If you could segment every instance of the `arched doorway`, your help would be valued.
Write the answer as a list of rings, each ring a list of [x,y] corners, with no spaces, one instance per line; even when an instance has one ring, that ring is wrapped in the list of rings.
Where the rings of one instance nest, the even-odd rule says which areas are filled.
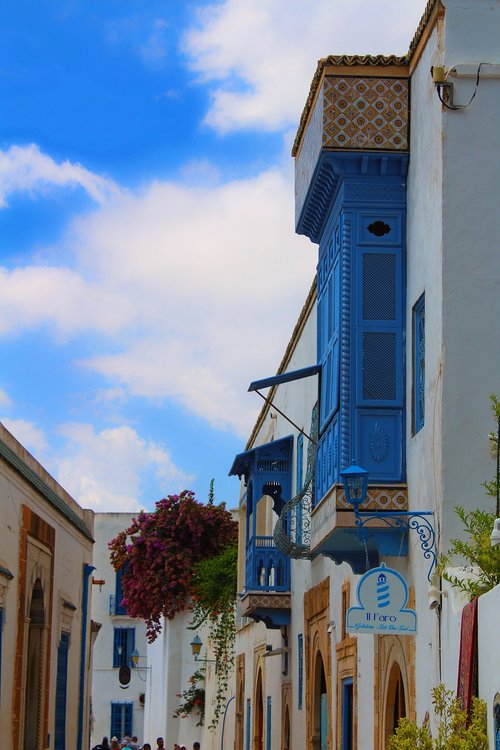
[[[403,677],[398,662],[393,662],[389,673],[389,677],[387,683],[387,689],[385,707],[385,747],[387,747],[389,738],[393,735],[398,725],[399,720],[407,715],[405,693]]]
[[[260,668],[258,671],[255,691],[254,714],[254,735],[253,750],[263,750],[263,739],[264,731],[263,733],[264,717],[263,691],[262,682],[262,672]]]
[[[24,737],[23,750],[39,750],[43,747],[42,736],[43,730],[44,698],[45,648],[45,624],[44,591],[40,580],[38,577],[33,586],[30,604],[27,644],[27,655],[25,669]]]
[[[324,666],[322,657],[319,650],[316,655],[314,666],[314,680],[313,684],[314,688],[313,709],[313,746],[314,750],[328,750],[328,732],[329,728],[328,717],[328,705],[326,681]]]

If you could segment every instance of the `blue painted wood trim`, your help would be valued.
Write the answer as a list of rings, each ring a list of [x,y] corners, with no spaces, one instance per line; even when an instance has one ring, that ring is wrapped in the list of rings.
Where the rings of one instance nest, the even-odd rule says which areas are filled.
[[[246,714],[246,750],[251,750],[251,702],[250,698],[247,699]]]
[[[404,185],[408,167],[409,153],[367,152],[334,152],[321,149],[296,228],[296,233],[305,235],[315,243],[319,243],[321,239],[343,181],[346,176],[350,178],[359,176],[365,181],[375,178],[392,188],[385,191],[384,202],[398,203],[402,201],[400,186]],[[347,198],[359,203],[359,195],[355,188],[350,188]]]
[[[59,647],[58,645],[57,664],[56,687],[55,721],[54,728],[54,750],[65,750],[66,746],[66,712],[67,690],[68,655],[69,643],[69,633],[62,632]]]
[[[266,750],[271,750],[271,743],[272,721],[272,701],[271,696],[267,696],[266,706],[267,710],[266,733]]]
[[[303,634],[298,634],[297,649],[298,671],[298,687],[297,706],[300,711],[303,706],[303,650]]]
[[[88,618],[89,594],[89,578],[95,567],[89,564],[84,564],[83,569],[82,612],[81,637],[80,666],[79,695],[78,720],[77,750],[82,750],[84,727],[85,687],[86,661],[87,624]]]
[[[352,220],[351,215],[348,213],[343,215],[341,227],[342,246],[341,305],[341,395],[340,418],[340,471],[351,464],[351,445],[350,441],[351,435],[350,394],[351,374],[351,224]]]

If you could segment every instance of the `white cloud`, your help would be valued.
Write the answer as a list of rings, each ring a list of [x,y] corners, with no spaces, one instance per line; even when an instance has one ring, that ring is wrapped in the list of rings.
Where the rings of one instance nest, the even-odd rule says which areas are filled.
[[[6,151],[0,150],[0,208],[6,208],[9,195],[26,192],[32,195],[46,192],[49,188],[60,187],[81,187],[97,204],[104,204],[108,199],[116,197],[119,193],[118,186],[110,179],[97,175],[78,164],[74,164],[66,160],[59,163],[55,162],[50,156],[43,154],[35,144],[24,146],[13,145]]]
[[[91,328],[110,333],[122,328],[134,316],[133,303],[126,296],[104,286],[100,283],[92,283],[73,270],[63,267],[28,266],[11,270],[0,267],[0,335],[11,334],[45,325],[52,326],[59,336],[63,336]]]
[[[406,52],[425,6],[425,0],[384,0],[376,3],[371,0],[271,0],[225,0],[199,9],[197,26],[190,29],[185,36],[183,47],[189,58],[189,65],[202,82],[212,84],[210,107],[205,119],[205,123],[222,133],[246,127],[254,127],[275,130],[297,122],[306,99],[311,79],[318,59],[333,54],[402,54]]]
[[[283,173],[273,168],[249,179],[213,185],[216,175],[203,165],[209,184],[182,185],[156,182],[135,196],[131,194],[74,222],[60,249],[60,267],[33,266],[9,271],[0,269],[0,333],[6,335],[44,325],[61,338],[85,331],[106,335],[99,339],[99,353],[88,357],[84,364],[105,376],[111,389],[122,387],[128,393],[154,399],[173,398],[214,426],[227,428],[245,436],[261,403],[245,392],[251,379],[274,373],[315,272],[315,252],[305,239],[293,235],[293,198],[291,185]],[[69,255],[75,260],[73,270],[64,266]]]
[[[0,408],[10,408],[12,405],[12,400],[4,389],[0,388]]]
[[[149,475],[154,475],[159,484],[180,490],[192,481],[193,477],[185,474],[176,467],[164,447],[140,437],[135,430],[128,426],[115,427],[96,432],[90,424],[77,423],[61,426],[59,432],[69,442],[58,457],[58,480],[83,507],[88,507],[100,512],[123,511],[135,511],[143,507],[139,499],[143,485]]]
[[[39,461],[43,459],[47,453],[48,445],[46,438],[42,430],[33,423],[23,419],[15,419],[7,417],[1,417],[0,420],[2,423],[26,449],[30,451]]]

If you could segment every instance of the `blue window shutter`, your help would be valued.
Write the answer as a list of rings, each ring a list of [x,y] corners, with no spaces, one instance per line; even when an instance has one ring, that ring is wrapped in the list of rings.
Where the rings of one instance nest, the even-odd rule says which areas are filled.
[[[377,250],[363,250],[361,254],[358,283],[360,288],[358,316],[358,402],[362,402],[371,406],[380,405],[402,406],[402,306],[401,302],[402,286],[402,260],[400,251],[377,248]]]
[[[115,736],[121,738],[120,732],[121,716],[121,704],[117,703],[111,703],[111,721],[110,738]]]
[[[115,589],[115,603],[114,610],[113,614],[118,615],[127,615],[126,608],[122,606],[123,592],[122,581],[125,570],[126,569],[122,568],[116,572]]]
[[[266,750],[271,750],[271,733],[272,725],[271,727],[272,715],[272,701],[271,696],[267,696],[267,712],[266,743]]]
[[[135,628],[127,628],[127,646],[126,650],[127,656],[127,660],[126,665],[130,667],[134,667],[133,662],[131,657],[133,652],[135,648]]]
[[[246,750],[251,750],[251,700],[247,698],[246,726]]]
[[[121,640],[122,628],[114,628],[113,656],[113,668],[117,668],[121,666],[121,661],[119,651],[119,647],[121,644]]]
[[[339,342],[340,320],[340,266],[338,257],[334,260],[330,251],[325,262],[322,286],[318,291],[318,359],[321,369],[320,429],[324,428],[333,414],[337,411],[339,403]]]
[[[415,434],[424,426],[425,408],[425,295],[422,295],[414,307],[413,314],[413,425],[413,433]]]
[[[122,736],[126,735],[130,737],[132,736],[133,722],[133,703],[129,702],[124,705],[124,728]]]
[[[298,709],[302,709],[303,701],[303,635],[299,633],[298,638],[298,647],[297,651],[298,659]]]
[[[119,740],[126,735],[132,736],[133,722],[133,702],[111,702],[111,732],[110,737],[116,736]]]
[[[66,742],[66,711],[67,689],[68,654],[69,642],[69,634],[63,632],[59,643],[57,657],[56,694],[55,717],[54,750],[65,750]]]
[[[115,627],[114,632],[113,657],[113,667],[118,668],[122,666],[126,666],[133,667],[133,663],[131,657],[133,651],[135,647],[135,628],[127,628]],[[121,645],[121,655],[119,652],[119,648]]]

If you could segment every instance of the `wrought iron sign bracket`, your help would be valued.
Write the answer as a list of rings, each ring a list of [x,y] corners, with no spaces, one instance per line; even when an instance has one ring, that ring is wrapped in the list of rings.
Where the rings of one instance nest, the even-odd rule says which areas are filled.
[[[431,561],[427,577],[430,583],[433,570],[437,563],[436,536],[434,526],[430,518],[434,516],[434,511],[381,511],[374,513],[360,511],[358,506],[354,506],[355,523],[361,542],[366,543],[370,521],[382,521],[389,527],[403,532],[413,530],[417,532],[424,558]]]

